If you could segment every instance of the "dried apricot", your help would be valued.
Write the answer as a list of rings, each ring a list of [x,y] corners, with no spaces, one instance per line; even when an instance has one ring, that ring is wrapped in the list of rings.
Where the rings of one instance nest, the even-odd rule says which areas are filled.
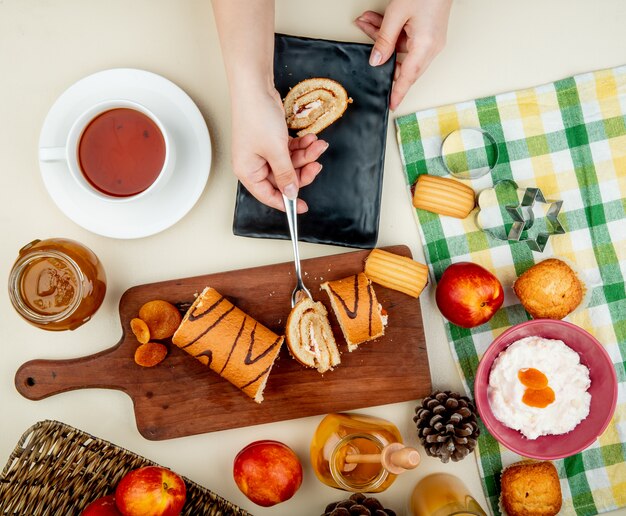
[[[136,349],[134,359],[137,364],[143,367],[152,367],[164,360],[167,354],[167,347],[163,344],[155,342],[147,342],[149,343],[142,344]]]
[[[163,339],[171,337],[175,332],[182,321],[182,317],[179,311],[175,306],[168,302],[163,300],[154,300],[146,303],[139,309],[139,318],[143,320],[147,325],[152,339]]]
[[[144,344],[150,341],[150,331],[147,324],[142,319],[138,318],[133,318],[130,322],[130,326],[133,333],[136,337],[139,343]]]

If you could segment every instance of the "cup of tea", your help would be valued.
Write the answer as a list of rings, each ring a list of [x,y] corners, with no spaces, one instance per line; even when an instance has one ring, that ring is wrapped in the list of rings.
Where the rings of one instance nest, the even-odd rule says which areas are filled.
[[[129,100],[120,99],[101,102],[84,111],[71,126],[64,147],[39,148],[39,161],[66,161],[72,177],[86,192],[102,200],[113,202],[125,202],[142,198],[161,188],[171,177],[175,162],[175,149],[166,129],[157,116],[143,105]]]

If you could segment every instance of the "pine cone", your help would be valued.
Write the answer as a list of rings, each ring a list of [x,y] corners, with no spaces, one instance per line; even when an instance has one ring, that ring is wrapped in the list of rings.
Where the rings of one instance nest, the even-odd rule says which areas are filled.
[[[349,499],[329,504],[326,508],[322,516],[397,516],[393,510],[383,508],[382,504],[376,499],[372,497],[367,497],[361,493],[354,493]]]
[[[461,460],[474,450],[479,433],[479,429],[477,424],[475,407],[469,398],[450,391],[437,391],[423,399],[422,405],[415,409],[416,415],[413,419],[416,423],[418,436],[428,456],[439,457],[442,462],[446,463],[451,459],[455,462]]]

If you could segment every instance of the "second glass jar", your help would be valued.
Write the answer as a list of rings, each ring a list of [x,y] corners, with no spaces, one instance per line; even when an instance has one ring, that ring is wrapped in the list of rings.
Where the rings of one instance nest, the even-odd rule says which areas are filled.
[[[402,443],[401,434],[394,424],[383,419],[357,413],[338,413],[327,415],[320,423],[315,433],[311,444],[310,455],[313,468],[318,479],[326,485],[346,491],[375,493],[384,491],[392,484],[397,476],[387,471],[380,463],[346,463],[346,456],[352,454],[381,454],[384,447],[392,443]]]

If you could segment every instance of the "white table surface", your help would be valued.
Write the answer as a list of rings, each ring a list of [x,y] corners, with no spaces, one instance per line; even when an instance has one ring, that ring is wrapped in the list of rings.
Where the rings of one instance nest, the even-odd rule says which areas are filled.
[[[95,353],[116,343],[120,335],[117,305],[122,292],[131,285],[291,260],[290,242],[248,239],[234,236],[231,230],[236,184],[229,165],[230,128],[227,86],[209,0],[90,0],[0,0],[0,222],[1,226],[0,269],[6,278],[20,247],[35,238],[70,237],[90,246],[104,263],[109,281],[105,302],[92,321],[73,332],[48,333],[28,325],[15,314],[5,293],[0,298],[0,465],[5,462],[21,434],[37,420],[56,419],[127,448],[189,477],[255,514],[320,514],[327,503],[344,497],[342,493],[318,483],[307,459],[309,442],[320,416],[158,442],[147,441],[137,432],[131,401],[124,393],[111,390],[77,390],[34,402],[19,396],[12,382],[19,365],[34,358],[69,358]],[[120,67],[142,68],[162,75],[180,85],[198,105],[211,131],[214,154],[211,176],[199,202],[183,220],[161,234],[125,242],[90,234],[64,216],[49,197],[40,178],[36,145],[43,120],[54,100],[74,82],[95,71]],[[446,48],[410,92],[397,114],[553,81],[573,74],[623,64],[626,57],[626,3],[622,0],[558,0],[546,1],[454,0]],[[231,476],[233,456],[249,442],[267,437],[285,442],[302,457],[305,471],[302,487],[290,501],[266,510],[253,505],[238,490]],[[366,8],[383,10],[386,1],[282,0],[277,2],[276,30],[290,34],[356,41],[367,40],[350,22]],[[424,256],[407,197],[392,123],[389,123],[379,245],[408,244],[417,260]],[[421,297],[433,383],[435,388],[458,389],[462,387],[446,341],[430,287]],[[473,456],[460,463],[446,465],[427,457],[419,468],[400,477],[390,489],[378,497],[387,505],[404,515],[410,491],[418,480],[432,471],[449,471],[461,477],[482,505],[486,506]],[[412,415],[416,401],[363,410],[395,422],[409,443],[416,444]],[[306,258],[343,251],[329,246],[301,244],[301,254]]]

